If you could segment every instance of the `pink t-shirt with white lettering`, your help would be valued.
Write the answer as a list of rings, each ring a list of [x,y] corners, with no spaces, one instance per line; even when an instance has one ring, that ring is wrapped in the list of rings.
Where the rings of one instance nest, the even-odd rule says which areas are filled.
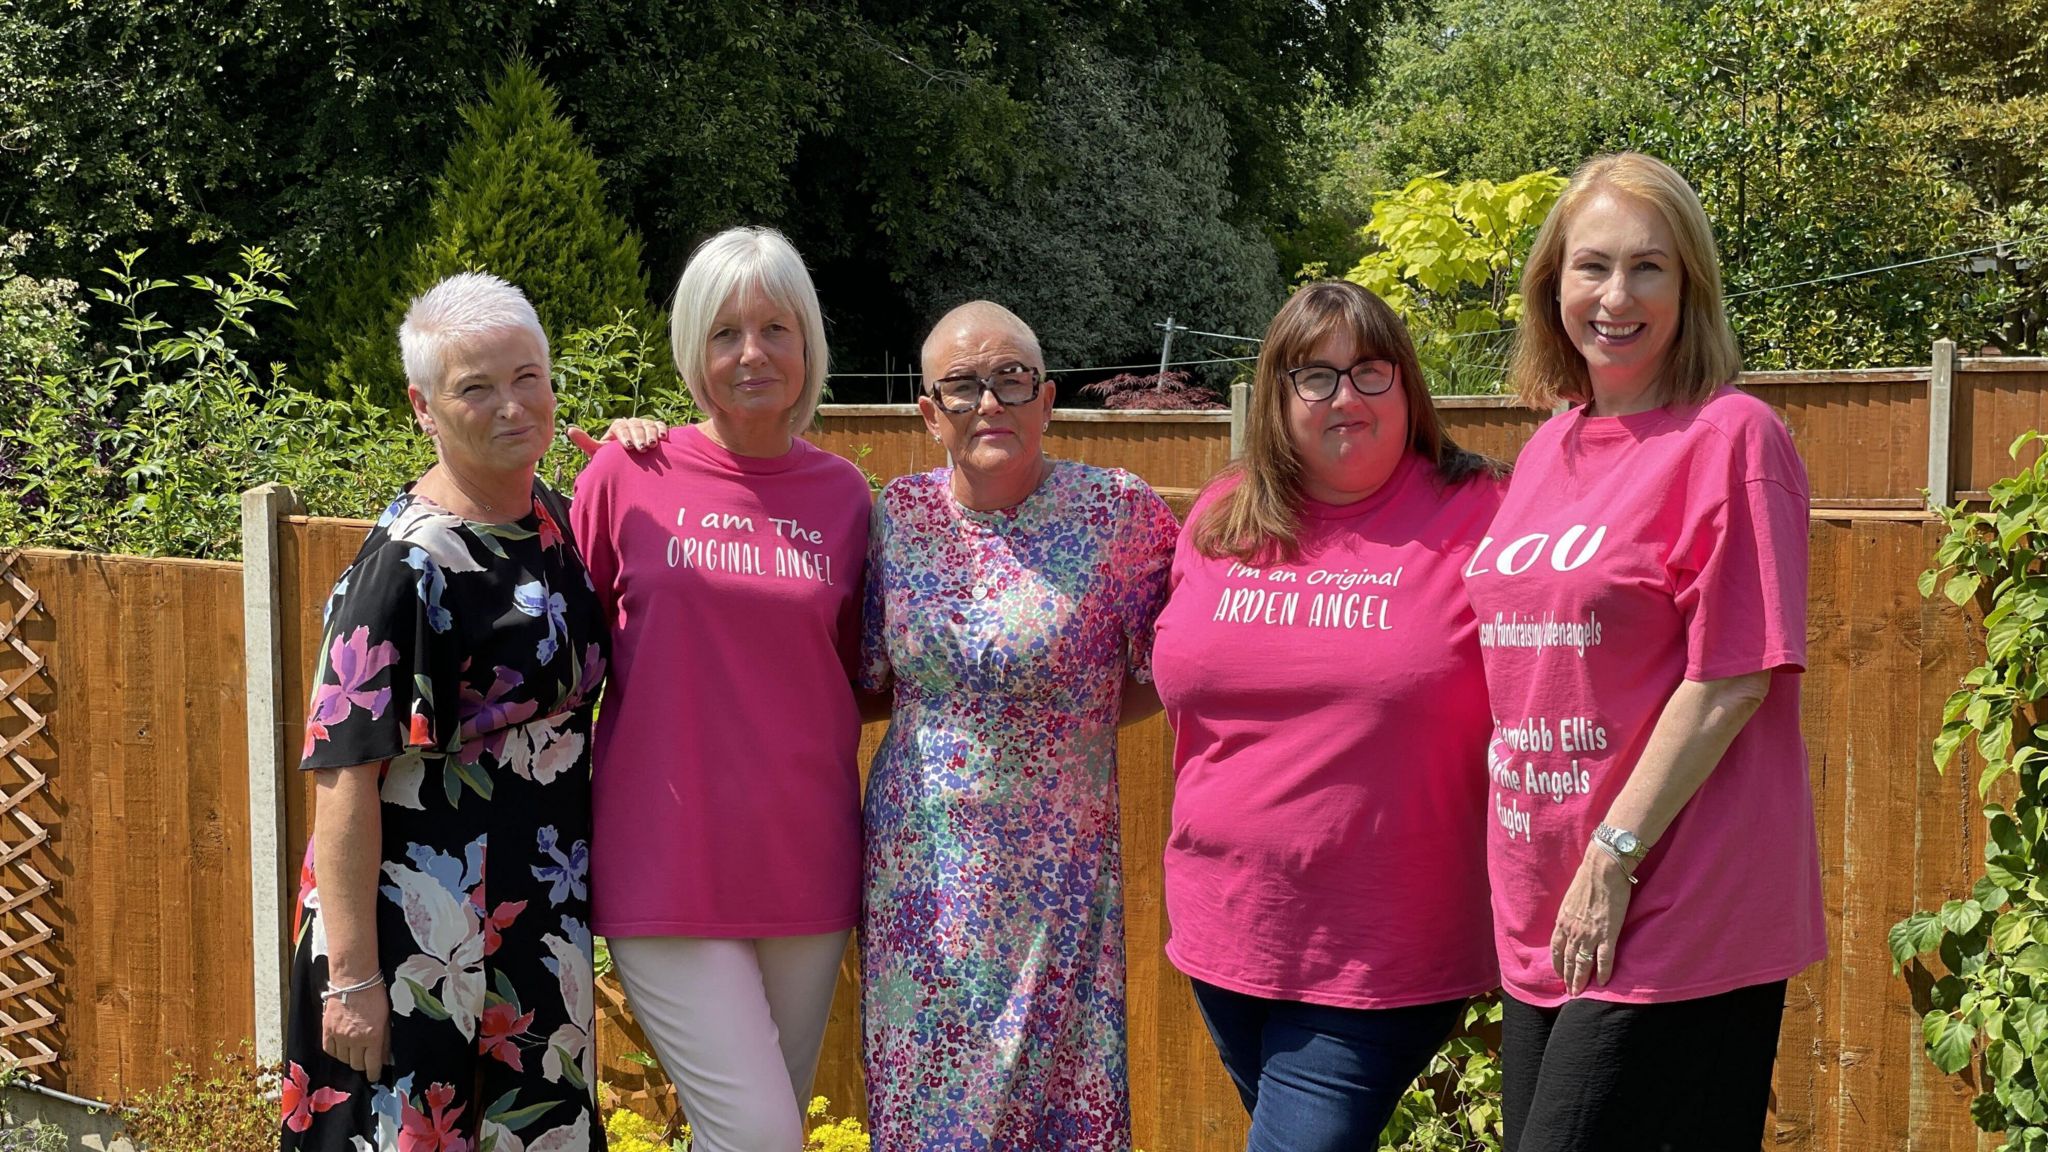
[[[1637,763],[1661,711],[1681,680],[1708,681],[1774,669],[1768,697],[1636,872],[1611,981],[1584,996],[1635,1004],[1692,999],[1791,977],[1826,954],[1817,844],[1799,712],[1805,637],[1809,495],[1804,469],[1783,424],[1762,401],[1726,386],[1703,405],[1589,418],[1581,406],[1547,421],[1525,448],[1486,543],[1465,568],[1497,724],[1488,754],[1488,854],[1501,973],[1505,990],[1527,1003],[1553,1007],[1568,999],[1549,955],[1556,915],[1594,831]]]
[[[859,649],[859,613],[871,503],[866,481],[851,463],[799,439],[782,457],[754,458],[729,453],[693,426],[674,429],[644,453],[606,446],[579,477],[571,513],[576,537],[612,629],[614,658],[596,723],[593,772],[592,929],[616,936],[762,937],[819,934],[853,927],[859,912],[861,828],[857,755],[859,716],[849,676]]]
[[[1476,771],[1491,728],[1473,618],[1459,574],[1501,499],[1499,483],[1479,476],[1445,489],[1428,463],[1411,453],[1380,491],[1347,507],[1304,502],[1298,560],[1253,567],[1197,552],[1192,530],[1181,533],[1154,645],[1154,676],[1175,734],[1175,792],[1164,866],[1170,961],[1191,977],[1243,994],[1354,1008],[1391,1008],[1465,997],[1497,985],[1484,865],[1485,787]],[[1194,524],[1221,493],[1212,488],[1190,514]]]

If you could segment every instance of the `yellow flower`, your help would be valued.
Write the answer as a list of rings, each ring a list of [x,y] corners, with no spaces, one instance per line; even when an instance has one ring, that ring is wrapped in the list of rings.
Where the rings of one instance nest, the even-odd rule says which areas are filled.
[[[870,1152],[870,1138],[855,1119],[831,1120],[829,1102],[823,1095],[811,1099],[806,1110],[807,1117],[814,1122],[804,1146],[806,1152]]]

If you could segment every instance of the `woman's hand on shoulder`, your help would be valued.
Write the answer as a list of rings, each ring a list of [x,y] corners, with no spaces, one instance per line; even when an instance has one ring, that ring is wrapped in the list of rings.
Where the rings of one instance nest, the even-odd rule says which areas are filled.
[[[580,427],[570,427],[566,434],[569,442],[588,457],[594,457],[604,443],[619,442],[630,451],[644,451],[660,441],[669,427],[661,421],[637,417],[628,417],[611,422],[600,437],[594,439]]]

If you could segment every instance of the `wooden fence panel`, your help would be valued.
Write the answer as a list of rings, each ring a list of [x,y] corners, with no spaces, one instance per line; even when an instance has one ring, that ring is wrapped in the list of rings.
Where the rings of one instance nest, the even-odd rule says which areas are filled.
[[[2008,451],[2013,439],[2026,430],[2048,430],[2048,360],[1983,358],[1963,360],[1956,372],[1951,457],[1954,483],[1957,494],[1979,497],[1999,478],[2012,474],[2016,466]]]
[[[1936,526],[1917,520],[1816,520],[1812,527],[1808,660],[1803,713],[1822,862],[1830,956],[1790,983],[1773,1100],[1772,1146],[1826,1152],[1887,1148],[1970,1149],[1979,1145],[1962,1084],[1937,1072],[1921,1053],[1920,1025],[1927,982],[1893,976],[1885,934],[1897,918],[1967,892],[1976,872],[1982,829],[1965,775],[1936,776],[1927,763],[1927,748],[1946,697],[1981,654],[1968,619],[1944,601],[1923,603],[1914,582],[1939,538]]]
[[[34,755],[47,764],[50,786],[43,814],[52,837],[37,855],[39,869],[57,886],[53,940],[31,953],[60,975],[48,998],[60,1020],[60,1059],[47,1082],[75,1094],[109,1100],[168,1080],[173,1060],[201,1062],[215,1045],[233,1046],[253,1034],[249,843],[240,570],[231,564],[33,551],[22,554],[15,570],[43,596],[44,610],[33,623],[30,640],[48,662],[48,689],[37,699],[51,726]]]
[[[1141,413],[1056,409],[1044,440],[1045,451],[1053,457],[1127,469],[1156,487],[1198,488],[1229,459],[1229,413],[1220,411]],[[826,406],[808,438],[823,448],[855,460],[884,481],[946,464],[946,456],[911,405]]]

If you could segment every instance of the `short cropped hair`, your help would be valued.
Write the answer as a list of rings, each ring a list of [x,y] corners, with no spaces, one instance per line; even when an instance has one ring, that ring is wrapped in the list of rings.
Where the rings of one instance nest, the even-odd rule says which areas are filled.
[[[1521,286],[1524,310],[1508,378],[1522,403],[1538,409],[1553,409],[1560,401],[1581,402],[1591,398],[1586,363],[1559,316],[1559,295],[1566,258],[1567,233],[1578,212],[1604,191],[1634,199],[1657,208],[1673,236],[1683,280],[1679,327],[1663,379],[1660,404],[1704,403],[1720,386],[1732,382],[1741,370],[1741,353],[1725,312],[1717,250],[1710,223],[1696,194],[1684,178],[1663,162],[1638,152],[1597,155],[1580,166],[1546,218],[1525,264]]]
[[[1402,319],[1379,297],[1353,281],[1325,280],[1302,286],[1283,304],[1266,331],[1253,376],[1243,456],[1225,469],[1216,482],[1235,482],[1191,527],[1196,550],[1213,559],[1228,556],[1253,565],[1297,559],[1303,464],[1288,428],[1286,371],[1307,362],[1317,344],[1336,331],[1349,332],[1363,357],[1386,359],[1395,365],[1410,415],[1406,448],[1426,460],[1440,485],[1457,484],[1478,473],[1503,475],[1505,466],[1459,447],[1444,428],[1429,394],[1414,344]]]
[[[480,272],[463,272],[445,278],[411,301],[398,333],[404,371],[408,384],[430,397],[442,381],[448,350],[485,334],[525,330],[536,339],[545,362],[550,344],[533,307],[521,290],[498,276]]]
[[[781,232],[768,227],[746,226],[723,230],[700,245],[688,260],[676,287],[670,323],[671,345],[675,366],[702,412],[713,411],[704,383],[708,369],[707,345],[719,310],[743,291],[757,291],[796,315],[804,343],[807,380],[792,414],[791,434],[800,435],[809,428],[821,399],[829,369],[829,355],[821,311],[813,281],[800,255]]]
[[[1008,308],[989,300],[973,300],[956,306],[943,315],[932,327],[921,346],[920,362],[924,387],[929,390],[938,377],[933,358],[953,332],[964,326],[975,332],[1000,331],[1015,337],[1021,348],[1033,362],[1030,366],[1043,371],[1045,366],[1041,348],[1035,333],[1028,324]]]

